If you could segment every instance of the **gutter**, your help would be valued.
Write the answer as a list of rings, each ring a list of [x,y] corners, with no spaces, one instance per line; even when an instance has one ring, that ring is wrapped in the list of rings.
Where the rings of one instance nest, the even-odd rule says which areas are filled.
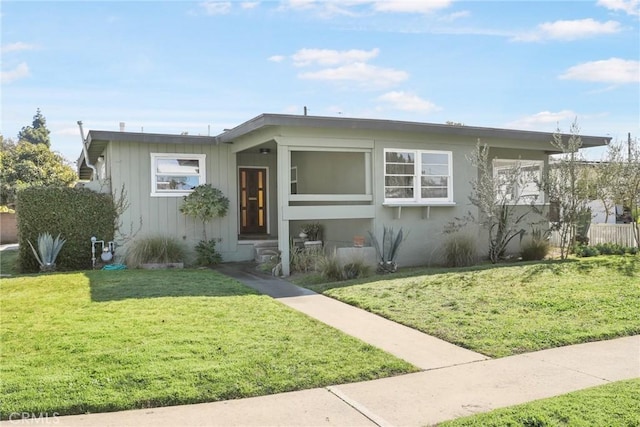
[[[82,145],[85,163],[87,167],[89,167],[92,171],[91,181],[95,180],[97,176],[97,170],[94,165],[90,163],[88,151],[86,141],[84,134],[82,125],[82,121],[77,121],[79,128],[82,141]],[[79,165],[80,168],[83,165]]]

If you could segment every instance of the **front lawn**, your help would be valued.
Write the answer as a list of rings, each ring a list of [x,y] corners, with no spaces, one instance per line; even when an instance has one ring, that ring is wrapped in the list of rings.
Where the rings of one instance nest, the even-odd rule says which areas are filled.
[[[535,426],[540,427],[563,426],[582,426],[586,427],[597,426],[640,426],[640,379],[621,381],[574,392],[556,397],[541,400],[455,420],[439,424],[440,427],[472,427]]]
[[[308,285],[312,289],[453,343],[493,357],[500,357],[555,347],[640,333],[640,256],[610,256],[566,261],[514,264],[446,270],[416,270],[410,275],[389,275],[336,284]]]
[[[377,378],[415,371],[409,364],[284,306],[268,297],[259,295],[235,281],[210,270],[170,270],[166,271],[95,271],[3,278],[0,286],[1,344],[0,377],[0,412],[5,419],[12,412],[75,414],[193,403],[247,397]]]

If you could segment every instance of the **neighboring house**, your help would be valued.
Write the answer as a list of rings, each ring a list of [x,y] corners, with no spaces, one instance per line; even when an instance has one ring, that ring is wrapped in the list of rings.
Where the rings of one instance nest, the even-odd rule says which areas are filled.
[[[284,275],[289,274],[289,242],[299,234],[301,224],[318,221],[324,226],[323,240],[328,248],[353,246],[353,236],[366,236],[369,230],[381,238],[383,226],[405,229],[408,235],[397,260],[401,266],[421,265],[440,262],[444,225],[474,210],[468,200],[472,181],[478,174],[468,161],[479,141],[489,146],[497,171],[517,161],[526,162],[526,174],[538,177],[554,150],[551,133],[382,120],[263,114],[215,137],[102,131],[90,130],[79,163],[79,178],[92,181],[87,186],[113,193],[125,185],[130,206],[121,218],[124,229],[143,223],[139,235],[160,234],[172,235],[194,246],[202,237],[202,225],[178,212],[184,197],[195,185],[209,183],[223,191],[230,200],[231,209],[226,217],[210,222],[206,234],[220,238],[219,248],[225,261],[248,260],[254,258],[254,243],[266,239],[276,240],[282,253]],[[582,136],[584,147],[606,145],[611,138]],[[544,204],[544,195],[534,195],[534,188],[526,185],[518,190]],[[478,238],[478,249],[486,250],[486,239]],[[479,235],[481,231],[471,226],[470,232]]]

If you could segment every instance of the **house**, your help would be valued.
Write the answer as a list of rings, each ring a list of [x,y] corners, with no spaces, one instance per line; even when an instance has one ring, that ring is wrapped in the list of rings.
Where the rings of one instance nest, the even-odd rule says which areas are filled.
[[[125,186],[130,206],[121,218],[124,225],[142,223],[139,235],[161,233],[175,236],[194,246],[202,238],[201,225],[178,211],[183,199],[195,185],[209,183],[223,191],[230,201],[229,215],[208,224],[207,235],[220,238],[219,247],[225,261],[248,260],[254,258],[254,244],[266,239],[275,240],[282,254],[284,275],[289,274],[290,240],[297,236],[302,224],[317,221],[324,226],[323,240],[327,248],[353,247],[353,236],[366,236],[368,230],[381,237],[383,226],[402,227],[408,235],[397,260],[401,266],[422,265],[439,262],[445,224],[473,209],[468,200],[472,181],[478,174],[468,161],[479,141],[488,145],[497,170],[518,161],[525,162],[528,175],[539,175],[554,152],[551,133],[385,120],[268,114],[262,114],[216,136],[173,135],[90,130],[78,163],[80,179],[91,180],[87,185],[100,191],[113,192]],[[606,145],[611,138],[582,136],[584,147]],[[520,190],[544,204],[544,197],[536,189],[525,186]],[[478,238],[479,249],[486,247],[485,240]]]

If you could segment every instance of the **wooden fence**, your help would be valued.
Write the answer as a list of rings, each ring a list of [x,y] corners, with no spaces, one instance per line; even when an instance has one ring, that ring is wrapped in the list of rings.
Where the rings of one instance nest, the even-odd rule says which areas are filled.
[[[634,236],[632,224],[591,224],[588,232],[589,244],[594,245],[601,243],[616,243],[626,247],[633,247],[637,246]],[[554,231],[551,236],[551,244],[558,247],[560,240],[558,232]]]

